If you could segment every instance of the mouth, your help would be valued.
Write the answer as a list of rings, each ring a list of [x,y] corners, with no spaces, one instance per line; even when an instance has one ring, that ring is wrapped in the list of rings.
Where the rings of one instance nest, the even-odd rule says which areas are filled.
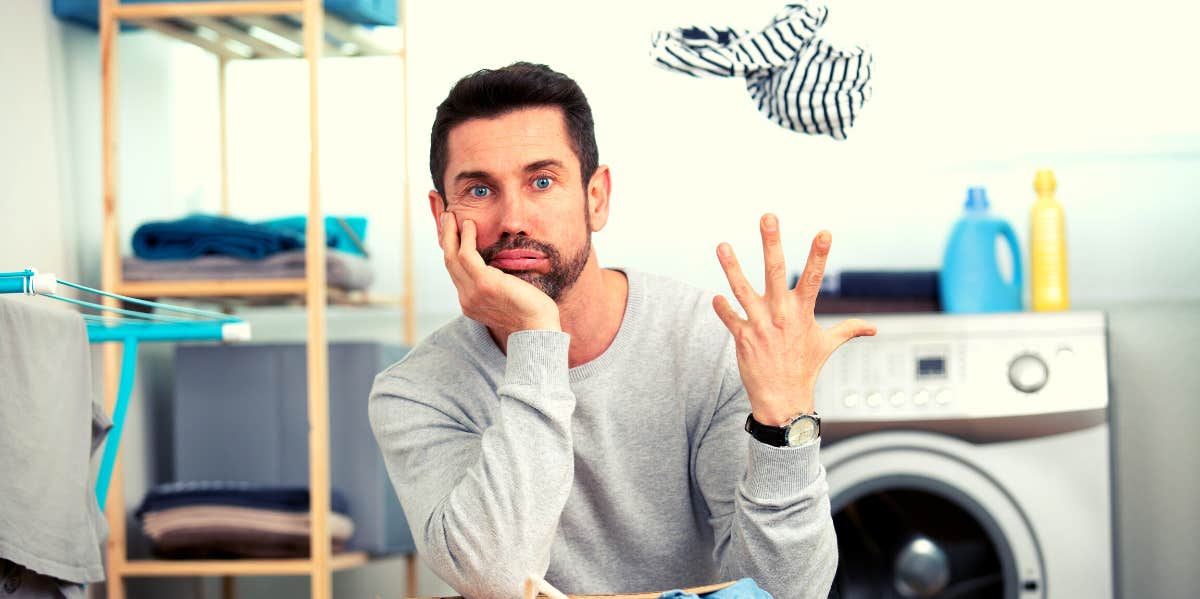
[[[504,271],[518,271],[543,270],[549,262],[543,254],[531,250],[515,249],[498,252],[487,264]]]

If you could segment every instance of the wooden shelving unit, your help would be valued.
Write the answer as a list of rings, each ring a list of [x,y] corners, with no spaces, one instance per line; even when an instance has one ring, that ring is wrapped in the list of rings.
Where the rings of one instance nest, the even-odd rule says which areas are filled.
[[[325,239],[324,220],[320,195],[320,153],[317,93],[321,56],[395,56],[405,60],[404,48],[389,48],[376,41],[366,29],[325,14],[321,0],[210,1],[123,4],[118,0],[100,0],[100,47],[102,72],[103,218],[101,268],[103,289],[112,293],[146,297],[241,297],[289,295],[304,298],[307,314],[307,407],[309,427],[311,554],[307,559],[182,561],[128,559],[122,459],[118,458],[105,508],[111,531],[107,546],[107,591],[109,599],[124,599],[127,577],[224,576],[225,595],[231,596],[233,575],[305,575],[311,577],[311,596],[315,599],[332,598],[332,572],[367,564],[368,556],[361,552],[333,554],[328,519],[330,503],[328,376],[326,320],[326,246],[321,243],[306,243],[306,277],[289,279],[129,282],[123,281],[118,214],[117,147],[118,32],[121,22],[137,24],[199,47],[217,56],[219,79],[222,212],[229,212],[225,73],[230,60],[297,58],[307,61],[310,147],[307,239]],[[409,175],[408,163],[407,72],[404,68],[404,202],[403,281],[404,339],[411,345],[414,335]],[[109,413],[113,408],[120,371],[120,350],[117,344],[106,344],[103,350],[104,389]],[[410,555],[407,563],[408,595],[415,595],[415,558]],[[406,34],[405,0],[397,0],[400,29]],[[105,304],[115,307],[116,300],[106,297]]]

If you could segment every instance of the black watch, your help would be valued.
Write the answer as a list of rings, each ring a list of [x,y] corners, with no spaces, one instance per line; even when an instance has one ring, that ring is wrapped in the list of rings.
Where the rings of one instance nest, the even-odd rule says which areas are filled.
[[[745,430],[758,441],[776,447],[793,447],[802,445],[820,437],[821,420],[819,415],[815,412],[810,414],[800,414],[793,418],[789,423],[782,427],[770,426],[759,423],[753,418],[753,414],[748,415],[745,425]]]

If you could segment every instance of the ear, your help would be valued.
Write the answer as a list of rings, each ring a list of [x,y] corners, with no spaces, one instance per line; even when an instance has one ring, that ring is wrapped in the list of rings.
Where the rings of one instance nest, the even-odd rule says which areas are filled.
[[[592,232],[599,232],[606,225],[609,212],[609,203],[611,188],[611,181],[610,168],[606,165],[599,165],[589,181],[587,199]]]
[[[437,232],[437,237],[440,246],[442,231],[440,216],[445,210],[445,204],[441,195],[435,190],[430,190],[428,196],[431,213],[434,219]]]

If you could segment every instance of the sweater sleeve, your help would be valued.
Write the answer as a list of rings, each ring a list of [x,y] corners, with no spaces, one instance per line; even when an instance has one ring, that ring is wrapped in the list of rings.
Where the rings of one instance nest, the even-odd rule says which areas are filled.
[[[724,581],[750,576],[777,599],[826,598],[835,576],[838,554],[824,469],[819,460],[819,440],[797,448],[773,447],[755,440],[743,429],[750,407],[731,351],[731,368],[727,369],[713,419],[703,436],[696,456],[696,477],[707,504],[714,533],[714,556]]]
[[[568,335],[560,332],[524,331],[509,336],[506,372],[494,396],[463,398],[452,402],[432,401],[439,396],[476,392],[465,388],[456,369],[442,367],[420,371],[420,382],[387,371],[376,378],[369,406],[372,426],[392,481],[412,529],[417,547],[430,569],[465,596],[485,598],[520,596],[523,580],[531,573],[545,575],[551,543],[573,482],[572,415],[576,407],[567,372]],[[453,414],[447,405],[499,401],[492,422],[482,433],[461,413]]]

